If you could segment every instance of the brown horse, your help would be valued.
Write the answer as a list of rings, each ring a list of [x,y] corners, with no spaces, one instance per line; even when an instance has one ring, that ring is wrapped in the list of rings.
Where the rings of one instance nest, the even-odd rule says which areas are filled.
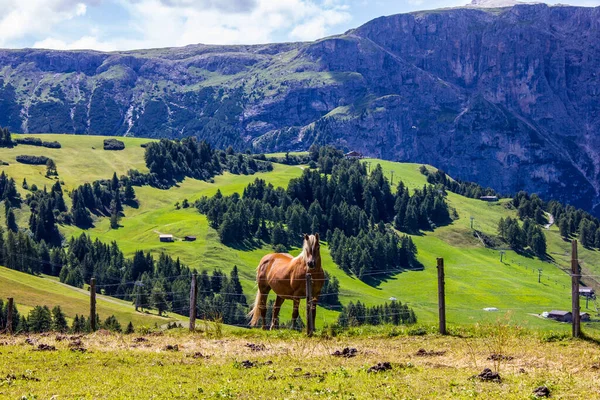
[[[306,274],[311,272],[312,282],[312,311],[313,327],[315,318],[317,301],[324,283],[324,272],[321,265],[319,234],[311,235],[304,235],[302,252],[296,257],[283,253],[271,253],[262,258],[257,268],[257,278],[258,290],[253,308],[248,315],[252,317],[249,325],[256,326],[262,316],[262,327],[266,330],[266,315],[267,309],[266,305],[268,294],[271,289],[277,294],[272,316],[271,329],[278,329],[280,308],[285,299],[293,299],[293,308],[292,321],[295,326],[298,315],[298,308],[301,299],[306,298]]]

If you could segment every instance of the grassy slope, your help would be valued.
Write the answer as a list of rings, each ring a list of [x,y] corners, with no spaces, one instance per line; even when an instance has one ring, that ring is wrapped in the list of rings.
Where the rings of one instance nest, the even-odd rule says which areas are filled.
[[[555,309],[566,309],[570,306],[568,276],[555,266],[508,251],[504,263],[500,263],[498,252],[486,249],[470,233],[470,216],[474,217],[475,228],[493,235],[500,216],[515,215],[514,211],[504,208],[504,202],[491,204],[450,194],[448,198],[452,207],[456,208],[460,218],[452,224],[414,238],[419,250],[419,259],[425,267],[424,271],[401,273],[374,287],[346,275],[334,265],[325,245],[323,255],[324,267],[341,281],[342,303],[359,300],[369,304],[379,304],[393,296],[410,304],[424,323],[435,323],[437,309],[435,257],[444,257],[446,263],[448,319],[450,323],[469,323],[497,318],[498,314],[481,311],[485,307],[497,307],[503,312],[512,310],[513,319],[528,326],[560,330],[563,326],[529,315]],[[301,169],[296,166],[276,165],[274,172],[252,176],[239,176],[228,174],[216,177],[213,184],[188,178],[178,186],[167,191],[147,187],[135,188],[141,205],[137,209],[127,208],[119,230],[110,230],[108,219],[99,220],[89,234],[104,241],[116,240],[128,256],[136,250],[166,251],[194,268],[219,268],[228,272],[235,264],[239,267],[245,292],[252,298],[255,289],[253,280],[255,267],[268,248],[238,250],[222,245],[215,231],[207,226],[206,218],[191,208],[176,210],[173,204],[187,198],[191,202],[201,196],[214,194],[218,187],[225,195],[240,191],[258,176],[276,185],[286,185],[290,178],[301,175]],[[143,149],[139,146],[146,139],[125,139],[127,148],[119,153],[101,150],[103,137],[44,135],[46,139],[59,140],[64,146],[59,151],[20,145],[14,149],[0,149],[0,159],[12,163],[4,169],[20,183],[25,176],[30,183],[52,182],[43,177],[43,168],[12,164],[16,154],[48,154],[56,161],[61,178],[69,189],[85,181],[110,177],[115,170],[120,175],[130,168],[143,169]],[[418,170],[419,164],[403,164],[368,159],[372,168],[379,162],[389,178],[394,170],[394,184],[401,178],[409,188],[421,187],[427,182]],[[175,234],[176,238],[193,233],[199,239],[195,242],[159,243],[156,232]],[[550,254],[563,253],[568,244],[557,240],[552,228],[548,235]],[[337,313],[320,309],[317,317],[320,324],[334,321]],[[80,229],[68,226],[60,228],[67,236],[80,234]],[[581,250],[582,259],[597,257],[596,252]],[[284,304],[282,318],[289,318],[291,304]],[[537,268],[543,268],[542,284],[537,283]],[[24,211],[19,221],[26,222]]]
[[[0,298],[14,297],[20,312],[24,314],[35,305],[45,305],[51,308],[59,304],[66,315],[71,318],[78,314],[89,314],[89,294],[87,290],[74,288],[63,284],[54,279],[34,276],[2,267],[0,267]],[[151,314],[136,312],[130,302],[123,301],[110,297],[97,295],[97,311],[102,319],[114,314],[122,324],[126,324],[131,320],[135,326],[152,326],[156,323],[162,325],[174,320],[182,320],[178,315],[177,318],[158,317],[155,313]]]

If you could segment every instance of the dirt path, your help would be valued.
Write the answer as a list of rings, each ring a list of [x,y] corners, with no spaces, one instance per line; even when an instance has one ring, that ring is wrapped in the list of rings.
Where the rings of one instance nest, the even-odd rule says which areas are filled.
[[[548,230],[554,223],[555,222],[554,219],[553,215],[549,213],[547,213],[545,214],[549,217],[548,218],[549,223],[545,225],[544,224],[544,228]]]

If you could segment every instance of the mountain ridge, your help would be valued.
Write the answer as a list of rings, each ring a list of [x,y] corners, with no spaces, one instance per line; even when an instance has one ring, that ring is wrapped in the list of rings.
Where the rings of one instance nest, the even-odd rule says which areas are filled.
[[[56,132],[178,138],[194,134],[218,146],[251,147],[262,152],[306,149],[313,143],[331,143],[381,158],[433,164],[462,179],[476,181],[506,193],[526,189],[594,211],[600,188],[600,109],[598,102],[600,87],[596,75],[600,53],[600,8],[519,4],[512,7],[486,9],[470,7],[423,11],[377,18],[348,32],[311,42],[226,46],[197,44],[184,47],[106,53],[94,51],[0,50],[0,124],[16,132]]]

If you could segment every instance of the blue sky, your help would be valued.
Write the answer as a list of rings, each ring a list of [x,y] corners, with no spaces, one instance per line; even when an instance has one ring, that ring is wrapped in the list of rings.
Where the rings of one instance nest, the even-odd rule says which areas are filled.
[[[437,0],[433,1],[415,0],[176,0],[0,0],[0,48],[34,47],[60,49],[77,49],[118,50],[141,48],[180,46],[197,43],[218,44],[258,43],[313,40],[328,35],[340,33],[380,16],[419,10],[464,5],[468,0]],[[600,0],[570,0],[570,5],[600,6]]]

